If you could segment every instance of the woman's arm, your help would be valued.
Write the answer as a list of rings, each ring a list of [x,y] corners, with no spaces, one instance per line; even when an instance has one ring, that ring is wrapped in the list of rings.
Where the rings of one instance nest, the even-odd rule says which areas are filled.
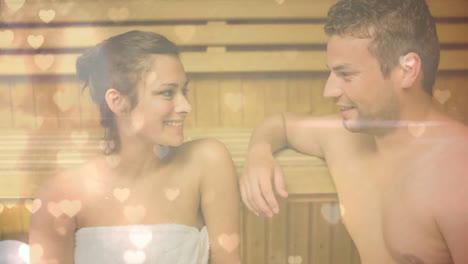
[[[219,263],[240,263],[240,197],[237,177],[234,164],[228,151],[223,144],[215,140],[203,140],[199,150],[200,156],[203,160],[203,175],[201,185],[201,205],[210,240],[210,263],[216,264]]]
[[[71,183],[66,181],[65,176],[56,176],[41,187],[40,191],[36,197],[40,202],[40,208],[32,214],[29,232],[30,258],[31,264],[42,263],[57,263],[72,264],[74,261],[74,234],[76,226],[75,215],[78,200],[71,198],[71,194],[68,187]]]

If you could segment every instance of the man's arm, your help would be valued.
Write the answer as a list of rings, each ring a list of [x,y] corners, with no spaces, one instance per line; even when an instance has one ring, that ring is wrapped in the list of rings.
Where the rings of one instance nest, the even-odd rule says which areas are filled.
[[[287,193],[285,189],[283,174],[272,153],[287,147],[305,154],[322,158],[324,157],[323,148],[324,140],[324,136],[330,128],[343,127],[337,116],[330,116],[318,118],[303,114],[284,113],[272,116],[264,120],[254,131],[250,141],[244,172],[240,180],[240,185],[243,202],[249,209],[258,215],[261,214],[271,217],[274,213],[278,213],[279,206],[273,193],[272,182],[275,186],[276,191],[283,197],[287,197]]]

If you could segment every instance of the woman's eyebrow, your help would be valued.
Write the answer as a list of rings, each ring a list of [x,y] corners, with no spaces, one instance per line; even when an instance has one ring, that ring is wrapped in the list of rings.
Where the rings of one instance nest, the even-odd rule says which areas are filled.
[[[163,83],[159,86],[165,86],[174,87],[178,87],[179,85],[178,83],[174,83],[170,82],[171,83]],[[182,86],[182,87],[186,87],[188,85],[189,81],[188,79]]]

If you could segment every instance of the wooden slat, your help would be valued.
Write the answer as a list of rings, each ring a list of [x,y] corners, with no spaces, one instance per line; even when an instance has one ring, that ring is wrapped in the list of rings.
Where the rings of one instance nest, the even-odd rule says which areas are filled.
[[[265,217],[258,217],[249,211],[246,216],[245,227],[244,232],[245,236],[245,240],[244,240],[246,252],[245,253],[245,263],[251,264],[258,263],[267,263],[266,258],[267,257],[265,253],[266,246]]]
[[[219,91],[220,97],[218,101],[220,102],[220,121],[222,127],[242,127],[243,113],[245,102],[244,104],[245,97],[242,91],[242,84],[241,80],[237,79],[229,79],[220,81],[219,86]]]
[[[196,109],[196,115],[197,125],[201,127],[214,127],[219,125],[220,114],[219,111],[220,107],[219,106],[220,102],[219,97],[219,80],[199,80],[194,82],[192,86],[197,90],[195,101],[193,104],[193,108]]]
[[[103,130],[89,131],[85,134],[81,131],[63,130],[58,133],[23,133],[15,130],[9,131],[3,130],[1,134],[0,145],[0,197],[18,198],[22,197],[30,198],[39,184],[54,173],[58,166],[66,168],[76,166],[100,152],[99,143]],[[327,168],[322,160],[300,154],[291,150],[287,150],[278,154],[278,162],[283,168],[287,187],[292,199],[308,194],[325,195],[335,194],[335,190]],[[240,129],[236,130],[226,129],[195,129],[186,131],[185,135],[192,139],[208,137],[216,138],[225,144],[231,153],[239,175],[242,171],[245,160],[247,146],[250,136],[250,129]],[[21,160],[21,166],[17,165],[16,160]],[[313,195],[308,199],[314,199]]]
[[[180,55],[184,65],[188,73],[211,73],[254,72],[324,72],[328,71],[326,67],[326,51],[266,51],[250,52],[244,51],[242,52],[211,53],[195,52],[187,52]],[[50,54],[37,57],[39,55],[26,55],[3,55],[0,59],[0,76],[56,75],[75,75],[75,68],[76,54]],[[442,50],[439,70],[446,71],[461,71],[468,70],[468,50],[456,49],[458,50]],[[39,68],[41,65],[44,69]]]
[[[265,95],[265,101],[269,103],[265,105],[265,115],[271,115],[276,113],[283,112],[287,111],[288,103],[287,99],[288,93],[288,79],[280,79],[272,78],[269,82],[264,91]]]
[[[71,129],[76,128],[80,126],[79,97],[80,99],[78,86],[76,82],[66,81],[52,83],[50,85],[55,87],[54,91],[51,95],[53,104],[48,106],[52,109],[54,109],[57,114],[58,118],[58,124],[59,128],[64,129]]]
[[[0,85],[0,120],[3,120],[0,124],[0,128],[5,129],[9,129],[13,128],[13,116],[11,99],[10,82],[1,82]]]
[[[296,200],[295,195],[311,195],[334,194],[336,191],[329,175],[323,172],[328,169],[323,164],[321,169],[317,169],[311,174],[307,172],[315,169],[293,170],[284,169],[286,183],[288,192],[292,200]],[[31,198],[35,192],[39,184],[45,180],[54,173],[53,170],[46,170],[42,172],[37,171],[27,170],[6,170],[0,171],[0,197],[7,198]],[[58,166],[68,167],[72,167],[80,164],[85,158],[77,154],[77,157],[69,156],[71,159],[61,159]],[[35,167],[55,167],[56,162],[49,161]],[[312,196],[305,199],[309,201],[314,201],[314,197]],[[68,151],[69,155],[75,155],[77,152]],[[238,174],[242,171],[242,167],[238,167]],[[305,200],[300,197],[297,200]]]
[[[330,246],[331,230],[328,224],[321,215],[321,203],[316,203],[318,204],[313,204],[310,210],[312,215],[311,220],[309,224],[311,227],[311,237],[312,239],[310,245],[311,258],[312,262],[310,263],[330,264]]]
[[[234,0],[203,0],[197,1],[183,0],[161,1],[80,1],[79,3],[71,1],[28,1],[15,12],[7,8],[2,8],[2,15],[6,23],[44,23],[38,16],[39,10],[53,10],[57,13],[51,23],[90,23],[104,21],[113,21],[117,22],[128,21],[158,21],[179,20],[183,21],[192,20],[223,20],[227,19],[236,20],[265,19],[322,19],[326,17],[329,8],[336,0],[325,0],[315,1],[299,0],[293,1],[289,0],[265,1],[245,1],[241,2]],[[427,0],[432,13],[436,17],[468,17],[467,1],[463,0]]]
[[[32,84],[29,80],[24,82],[18,82],[12,83],[10,88],[11,92],[11,96],[13,119],[13,124],[14,128],[22,129],[32,129],[37,127],[36,120],[36,112],[34,101],[34,92]]]
[[[287,203],[285,199],[278,199],[280,213],[272,218],[267,220],[268,224],[268,235],[269,233],[267,244],[268,242],[267,253],[267,263],[272,264],[282,264],[287,263],[287,236],[288,232],[287,225]]]
[[[468,42],[468,23],[438,23],[437,26],[437,31],[439,39],[440,44],[467,44]],[[468,5],[465,7],[468,8]]]
[[[288,263],[309,263],[309,251],[308,247],[310,242],[308,234],[311,232],[309,223],[310,217],[307,203],[289,203],[288,206]]]
[[[161,1],[98,1],[82,1],[78,2],[66,1],[55,2],[50,1],[27,1],[15,14],[5,8],[3,14],[6,23],[45,23],[37,16],[40,9],[56,11],[56,17],[49,23],[90,23],[104,21],[171,21],[175,20],[182,21],[205,20],[274,19],[300,19],[323,18],[334,0],[324,0],[311,2],[306,0],[292,1],[285,1],[281,4],[275,1],[245,1],[241,3],[234,0],[203,0],[195,1],[183,0]]]
[[[468,2],[465,0],[426,0],[433,16],[436,17],[457,18],[458,17],[468,17]]]
[[[332,249],[332,264],[351,263],[352,259],[352,251],[355,249],[352,247],[352,243],[348,233],[344,225],[340,222],[332,227],[332,242],[333,240],[331,251]]]
[[[266,104],[264,93],[267,82],[268,81],[256,79],[243,80],[243,93],[245,96],[244,115],[244,127],[255,127],[263,119],[265,115],[265,110],[263,106]]]
[[[150,25],[142,26],[125,26],[65,27],[43,28],[27,28],[7,29],[13,32],[14,36],[14,40],[8,45],[4,44],[4,50],[25,49],[32,50],[36,48],[41,49],[65,49],[63,48],[83,49],[94,46],[100,42],[113,36],[132,30],[150,31],[160,33],[180,46],[218,46],[259,45],[295,45],[318,44],[326,44],[327,38],[324,32],[322,24],[257,24],[249,25],[227,24],[225,25],[212,23],[205,25],[164,25],[154,26]]]
[[[230,24],[210,23],[206,25],[181,25],[107,26],[29,28],[4,29],[13,32],[14,36],[13,42],[2,44],[2,49],[12,51],[16,49],[26,50],[43,49],[85,49],[93,46],[105,39],[132,30],[152,31],[160,33],[180,46],[219,46],[262,45],[326,45],[327,37],[323,30],[323,23],[279,24]],[[437,25],[440,44],[468,44],[468,24],[457,24],[443,23]]]
[[[307,113],[311,112],[311,108],[316,106],[312,104],[311,100],[312,100],[312,91],[320,88],[313,86],[313,81],[309,78],[299,78],[296,76],[292,76],[290,83],[288,86],[288,95],[287,99],[288,103],[288,111],[299,113]],[[318,97],[321,98],[322,96]]]

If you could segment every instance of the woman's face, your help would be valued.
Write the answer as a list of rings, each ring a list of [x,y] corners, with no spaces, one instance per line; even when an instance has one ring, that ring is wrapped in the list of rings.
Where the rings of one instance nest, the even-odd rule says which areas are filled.
[[[185,71],[181,62],[176,56],[168,55],[151,55],[154,57],[152,66],[148,72],[143,75],[143,79],[138,88],[138,99],[136,107],[131,111],[129,129],[134,135],[152,143],[157,144],[171,146],[176,146],[182,144],[184,139],[183,131],[184,121],[187,115],[191,110],[191,106],[186,98],[188,81]]]

